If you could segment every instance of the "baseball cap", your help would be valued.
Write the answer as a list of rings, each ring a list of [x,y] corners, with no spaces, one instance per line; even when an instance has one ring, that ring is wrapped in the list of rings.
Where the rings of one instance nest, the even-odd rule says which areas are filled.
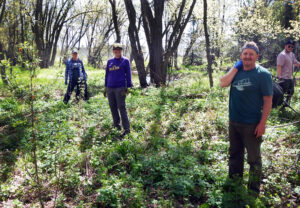
[[[295,42],[292,40],[290,39],[286,41],[285,45],[295,45]]]
[[[118,43],[114,43],[113,46],[113,50],[120,49],[122,50],[123,49],[122,44]]]

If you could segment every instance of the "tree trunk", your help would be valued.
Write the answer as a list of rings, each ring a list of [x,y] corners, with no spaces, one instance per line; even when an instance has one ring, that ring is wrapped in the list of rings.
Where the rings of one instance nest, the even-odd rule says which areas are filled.
[[[1,24],[4,17],[4,15],[6,7],[6,0],[2,0],[4,1],[0,1],[0,10],[1,8],[0,15],[0,24]]]
[[[293,15],[292,10],[293,12],[293,7],[291,3],[289,2],[285,2],[284,5],[285,12],[284,21],[284,25],[283,25],[285,29],[287,29],[291,27],[290,19],[291,20],[293,20]]]
[[[86,32],[83,32],[84,22],[85,24],[86,13],[85,13],[82,20],[81,19],[81,23],[82,21],[79,34],[78,45],[78,50],[80,50],[81,37],[84,36],[82,34]]]
[[[23,0],[20,0],[19,2],[20,6],[19,4],[20,9],[19,7],[20,11],[19,9],[20,16],[20,20],[21,26],[20,24],[21,30],[21,42],[24,43],[25,41],[25,33],[24,18],[24,14],[23,16],[22,11],[24,8],[22,1]]]
[[[174,54],[174,64],[175,70],[179,70],[178,63],[178,50],[177,48]]]
[[[205,36],[206,46],[206,53],[208,65],[208,69],[210,85],[211,89],[213,86],[213,80],[212,75],[213,71],[212,68],[212,58],[210,52],[210,43],[208,30],[207,21],[207,0],[203,0],[204,6],[204,13],[203,20]]]
[[[162,27],[156,26],[157,30],[156,33],[152,34],[153,40],[153,48],[154,48],[152,56],[152,60],[153,66],[152,64],[153,78],[154,82],[158,88],[159,87],[162,85],[165,85],[166,81],[167,69],[162,63],[163,59],[163,55],[162,38]],[[151,61],[151,56],[150,59]]]
[[[94,35],[91,35],[91,39],[89,40],[89,44],[91,49],[89,59],[89,64],[96,68],[96,67],[101,68],[103,64],[101,53],[106,44],[107,44],[113,30],[113,23],[111,19],[110,20],[105,28],[102,29],[105,31],[103,36],[97,45],[98,46],[93,46],[94,39]],[[107,46],[108,52],[107,57],[109,57],[111,52]],[[94,32],[91,33],[94,34]],[[95,26],[94,29],[96,28]]]
[[[57,52],[57,40],[53,47],[50,61],[49,66],[53,66],[54,65]]]
[[[6,72],[5,66],[1,65],[0,68],[1,78],[4,84],[4,85],[8,85],[8,82]],[[4,17],[5,8],[6,0],[0,2],[0,10],[1,8],[0,15],[0,24],[1,24]],[[0,56],[0,60],[4,59],[3,46],[1,40],[0,42],[0,52],[1,50]]]
[[[129,25],[128,32],[130,40],[131,46],[131,54],[136,64],[137,69],[139,78],[140,86],[143,88],[147,87],[147,83],[146,78],[147,74],[145,69],[143,52],[139,41],[139,37],[138,30],[136,26],[136,13],[133,5],[131,0],[124,0],[129,20]]]
[[[73,6],[75,1],[73,0],[65,0],[60,2],[59,4],[57,0],[53,5],[50,1],[44,2],[41,0],[36,0],[36,4],[34,9],[33,18],[34,20],[32,24],[32,30],[35,36],[35,40],[36,46],[38,50],[38,54],[41,59],[40,66],[42,68],[48,68],[52,64],[53,64],[55,59],[57,46],[57,42],[63,25],[67,22],[66,18],[68,13]],[[59,12],[55,13],[56,9]]]
[[[8,85],[7,75],[6,74],[6,70],[5,66],[0,65],[2,66],[0,66],[1,72],[1,77],[4,84],[4,85]]]
[[[121,42],[121,37],[119,25],[118,20],[118,15],[116,7],[116,1],[114,0],[109,0],[110,4],[111,4],[112,12],[112,17],[114,25],[116,36],[116,42],[119,43]]]
[[[99,16],[98,14],[92,26],[90,39],[88,41],[88,64],[93,65],[95,64],[94,57],[92,55],[92,49],[94,41],[94,35],[96,27],[96,24],[99,18]]]
[[[8,32],[9,30],[8,43],[7,58],[11,60],[14,66],[16,62],[15,50],[16,40],[16,34],[17,24],[16,19],[10,26],[9,24]]]
[[[140,0],[141,2],[142,17],[143,25],[146,36],[150,59],[149,66],[150,70],[151,82],[155,84],[158,87],[165,84],[166,80],[167,79],[163,79],[163,75],[162,70],[166,69],[162,67],[163,48],[162,45],[162,18],[164,7],[165,0],[154,0],[154,12],[155,16],[153,16],[151,8],[147,0]]]
[[[188,64],[188,60],[190,53],[190,52],[193,47],[195,42],[196,42],[197,38],[194,37],[194,34],[193,34],[190,42],[187,48],[186,49],[183,59],[183,63],[187,65],[190,64],[188,65],[193,65],[194,63],[194,59],[193,55],[195,54],[191,54],[191,56],[192,56],[190,61]]]
[[[185,14],[186,0],[181,1],[179,10],[174,12],[173,16],[175,17],[175,20],[169,20],[173,22],[166,25],[172,25],[172,33],[168,37],[165,52],[163,49],[163,37],[165,33],[162,30],[162,26],[164,7],[165,0],[153,0],[153,6],[150,6],[148,0],[141,0],[141,8],[143,24],[149,50],[150,60],[149,64],[150,70],[151,79],[158,87],[166,84],[167,72],[168,65],[170,56],[172,56],[177,49],[181,39],[184,30],[191,16],[196,0],[193,0],[187,14]],[[154,12],[152,13],[151,7],[153,7]]]
[[[57,47],[59,39],[60,34],[62,29],[62,25],[59,29],[58,28],[55,36],[54,42],[52,46],[52,50],[51,57],[50,61],[49,66],[53,66],[54,65],[57,52]]]
[[[3,60],[4,59],[3,48],[2,42],[0,40],[0,51],[3,53],[0,53],[0,60]]]
[[[222,17],[221,32],[221,37],[224,37],[224,33],[225,19],[226,6],[225,5],[225,0],[223,0],[223,10]],[[223,58],[224,60],[223,52],[219,55],[221,55],[220,68],[222,68],[223,64]],[[220,48],[223,48],[224,46],[224,41],[222,41]]]

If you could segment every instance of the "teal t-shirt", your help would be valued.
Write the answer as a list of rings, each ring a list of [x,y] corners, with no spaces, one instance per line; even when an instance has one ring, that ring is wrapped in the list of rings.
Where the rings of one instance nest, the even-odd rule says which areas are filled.
[[[247,71],[242,70],[237,73],[232,82],[230,90],[229,109],[229,116],[230,120],[241,123],[252,124],[257,123],[261,120],[263,103],[263,96],[268,96],[273,95],[272,77],[268,70],[261,66],[257,65],[254,69]]]

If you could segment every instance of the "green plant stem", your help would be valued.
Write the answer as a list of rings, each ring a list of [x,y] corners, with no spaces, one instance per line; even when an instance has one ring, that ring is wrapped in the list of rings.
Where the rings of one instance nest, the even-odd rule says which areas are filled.
[[[44,206],[41,194],[41,187],[40,180],[38,172],[38,168],[36,152],[36,135],[34,129],[34,123],[35,125],[34,118],[35,117],[34,110],[34,99],[33,84],[34,70],[35,72],[34,66],[33,69],[31,71],[31,84],[30,82],[31,88],[31,121],[32,133],[33,151],[33,155],[35,170],[35,176],[38,189],[38,192],[40,204],[42,208],[44,208]]]

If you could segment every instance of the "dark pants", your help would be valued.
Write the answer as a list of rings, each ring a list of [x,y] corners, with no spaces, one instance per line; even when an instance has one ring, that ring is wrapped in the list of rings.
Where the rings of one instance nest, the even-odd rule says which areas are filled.
[[[286,97],[286,101],[288,104],[291,98],[294,93],[294,81],[291,79],[280,79],[279,84],[281,87],[284,93],[288,95]]]
[[[229,177],[233,178],[234,176],[243,177],[244,165],[244,153],[245,147],[248,154],[247,161],[250,166],[248,185],[248,188],[253,191],[254,191],[255,195],[258,195],[260,191],[260,186],[262,171],[262,163],[261,158],[260,147],[262,142],[262,138],[256,138],[255,134],[254,134],[257,124],[243,124],[231,121],[230,120],[229,129],[229,138],[230,142],[229,153]]]
[[[126,88],[107,88],[107,95],[111,112],[112,114],[114,125],[116,127],[120,129],[120,118],[121,116],[123,128],[126,132],[130,132],[130,125],[127,113],[126,106],[126,101],[125,103],[126,95]]]
[[[88,96],[87,85],[86,81],[83,81],[73,80],[69,82],[68,86],[67,91],[64,97],[64,103],[68,103],[68,102],[70,99],[72,93],[75,87],[76,87],[76,99],[79,99],[81,90],[81,88],[84,88],[84,98],[82,99],[87,100],[88,100]]]

